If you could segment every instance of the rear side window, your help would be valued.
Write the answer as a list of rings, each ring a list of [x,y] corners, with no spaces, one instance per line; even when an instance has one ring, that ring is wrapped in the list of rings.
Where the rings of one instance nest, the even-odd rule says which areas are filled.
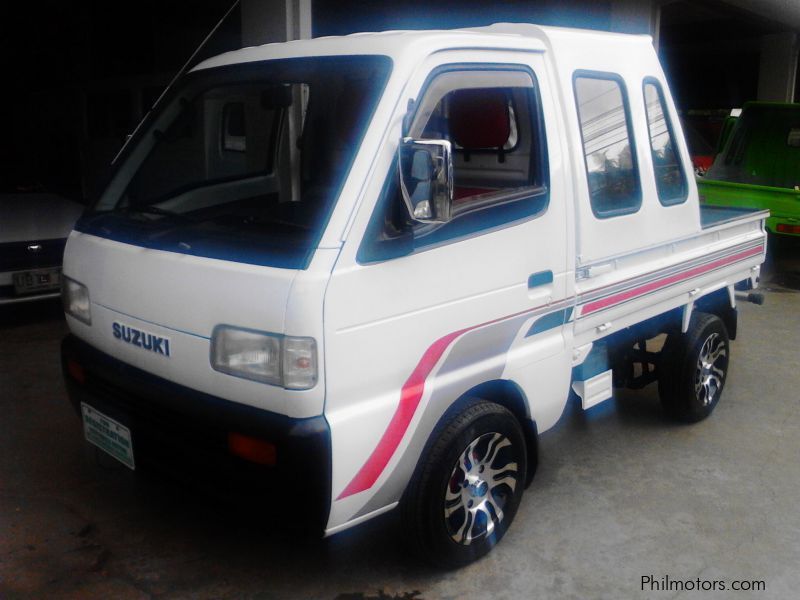
[[[800,138],[800,104],[748,103],[735,124],[723,153],[717,156],[714,163],[705,178],[736,183],[776,187],[795,190],[800,183]]]
[[[644,84],[644,94],[649,134],[649,140],[655,175],[655,181],[659,200],[664,206],[679,204],[685,201],[687,196],[687,184],[685,175],[680,163],[675,142],[672,125],[668,117],[661,87],[656,81],[647,79]]]
[[[641,194],[631,122],[626,94],[622,81],[616,75],[579,72],[574,76],[574,87],[582,138],[591,204],[594,214],[600,218],[612,217],[636,212],[641,204]]]

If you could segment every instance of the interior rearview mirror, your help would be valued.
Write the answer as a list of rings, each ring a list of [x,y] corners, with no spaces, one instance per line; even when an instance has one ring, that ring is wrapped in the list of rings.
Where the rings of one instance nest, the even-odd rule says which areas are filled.
[[[416,140],[405,137],[399,148],[398,162],[400,174],[400,181],[403,198],[412,219],[424,223],[443,223],[449,221],[451,217],[453,193],[453,172],[451,143],[446,140]]]
[[[286,108],[292,105],[292,89],[290,85],[286,84],[278,84],[264,89],[261,93],[261,105],[263,109],[272,110]]]

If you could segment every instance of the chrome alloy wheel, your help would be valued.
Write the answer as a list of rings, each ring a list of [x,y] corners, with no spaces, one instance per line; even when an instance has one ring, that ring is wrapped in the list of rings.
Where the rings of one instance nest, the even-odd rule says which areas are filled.
[[[497,431],[481,435],[471,442],[461,454],[452,471],[445,495],[444,516],[449,536],[457,543],[469,546],[474,540],[491,535],[504,518],[503,509],[519,483],[518,463],[514,461],[512,442]]]
[[[727,359],[727,345],[724,339],[717,333],[712,333],[705,340],[699,354],[695,376],[695,393],[698,400],[704,406],[708,406],[713,402],[724,382]]]

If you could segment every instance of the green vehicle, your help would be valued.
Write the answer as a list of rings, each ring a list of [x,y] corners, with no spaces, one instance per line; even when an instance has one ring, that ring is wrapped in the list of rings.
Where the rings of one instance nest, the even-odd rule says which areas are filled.
[[[766,221],[766,227],[771,234],[800,237],[800,104],[749,102],[744,105],[742,113],[722,143],[721,150],[705,177],[698,179],[698,188],[701,202],[714,205],[770,210],[771,214]]]

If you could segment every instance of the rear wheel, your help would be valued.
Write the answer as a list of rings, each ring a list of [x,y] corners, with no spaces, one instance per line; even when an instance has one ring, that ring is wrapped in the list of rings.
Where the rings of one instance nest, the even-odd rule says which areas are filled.
[[[689,329],[685,334],[678,332],[669,334],[662,353],[659,370],[659,393],[663,408],[669,416],[685,422],[696,422],[705,418],[713,411],[720,399],[727,376],[730,348],[728,333],[723,322],[715,315],[695,311]]]
[[[513,520],[523,493],[527,465],[525,441],[517,419],[502,406],[481,400],[473,400],[457,413],[447,417],[434,434],[433,442],[427,449],[405,496],[403,515],[406,533],[412,545],[426,560],[449,567],[462,566],[486,554],[501,539]]]

